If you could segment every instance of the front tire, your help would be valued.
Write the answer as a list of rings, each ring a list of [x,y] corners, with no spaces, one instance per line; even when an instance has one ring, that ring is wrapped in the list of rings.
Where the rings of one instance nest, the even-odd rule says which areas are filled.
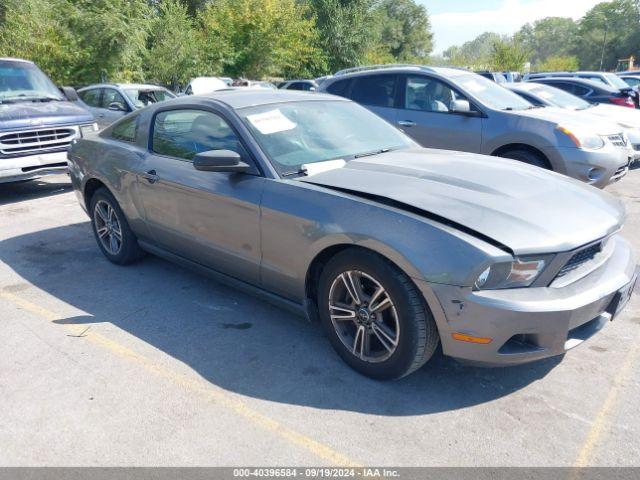
[[[90,204],[90,213],[94,235],[100,249],[107,259],[113,263],[120,265],[130,264],[140,259],[144,254],[128,224],[125,216],[112,194],[104,188],[99,188],[92,197]]]
[[[322,323],[334,348],[344,361],[361,374],[375,379],[384,380],[396,379],[412,373],[426,363],[434,353],[439,343],[439,336],[435,322],[422,296],[410,278],[390,262],[377,254],[363,249],[351,248],[339,253],[326,264],[320,276],[318,304]]]
[[[505,152],[499,155],[501,157],[516,160],[530,165],[539,167],[544,169],[551,170],[551,168],[547,160],[541,155],[532,151],[523,149],[513,149]]]

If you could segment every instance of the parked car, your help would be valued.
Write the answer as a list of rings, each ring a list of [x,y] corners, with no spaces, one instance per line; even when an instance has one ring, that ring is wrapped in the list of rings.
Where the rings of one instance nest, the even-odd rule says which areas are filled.
[[[138,260],[144,250],[192,267],[321,321],[336,352],[359,373],[380,379],[397,378],[416,370],[431,357],[440,342],[445,355],[492,365],[517,364],[564,353],[596,333],[624,307],[634,288],[636,262],[631,248],[619,233],[625,216],[621,202],[609,195],[562,176],[510,160],[421,148],[401,132],[359,105],[337,97],[294,92],[245,90],[157,104],[129,115],[96,135],[78,141],[69,153],[71,178],[81,206],[88,212],[99,248],[110,261],[123,265]]]
[[[78,90],[79,97],[96,118],[101,129],[121,118],[126,114],[154,103],[165,101],[177,96],[165,88],[156,85],[134,84],[96,84]]]
[[[313,80],[290,80],[284,82],[277,87],[280,89],[289,90],[310,91],[314,91],[318,89],[318,84]]]
[[[319,90],[349,98],[367,107],[391,123],[400,127],[423,146],[479,153],[510,158],[565,174],[601,188],[627,174],[630,153],[628,148],[622,145],[623,131],[618,125],[606,122],[586,122],[579,116],[561,109],[538,109],[512,92],[485,78],[465,70],[416,66],[393,67],[338,73],[321,85]]]
[[[184,91],[184,95],[200,95],[209,93],[226,88],[228,87],[227,83],[219,77],[196,77],[191,80]]]
[[[522,82],[522,75],[520,72],[510,71],[504,71],[506,72],[502,72],[502,73],[505,78],[507,83],[513,83]]]
[[[12,58],[0,58],[0,183],[29,180],[50,174],[67,172],[67,150],[72,141],[89,131],[98,130],[92,114],[76,103],[77,97],[75,90],[71,88],[58,89],[53,83],[33,62]]]
[[[575,111],[582,112],[586,115],[593,115],[619,124],[624,130],[633,150],[633,160],[640,160],[640,111],[633,109],[621,109],[613,105],[589,103],[574,95],[552,86],[533,82],[525,82],[527,83],[508,84],[504,86],[534,105],[550,107],[557,107]]]
[[[635,106],[638,107],[638,94],[616,74],[608,72],[586,71],[579,71],[575,72],[557,72],[537,73],[529,74],[525,80],[535,80],[543,78],[565,78],[569,77],[578,78],[585,80],[589,80],[597,83],[601,83],[619,91],[623,96],[626,95],[631,97]]]
[[[507,82],[507,80],[505,76],[502,72],[482,71],[476,71],[475,73],[496,83],[502,84]]]
[[[606,103],[624,107],[635,108],[634,100],[626,93],[621,92],[620,90],[601,83],[583,79],[568,77],[547,77],[527,81],[535,81],[536,83],[550,85],[579,97],[591,103]]]

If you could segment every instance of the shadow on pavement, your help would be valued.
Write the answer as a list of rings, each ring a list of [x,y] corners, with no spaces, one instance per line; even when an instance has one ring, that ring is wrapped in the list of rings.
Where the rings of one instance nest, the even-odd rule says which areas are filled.
[[[463,366],[443,356],[436,357],[418,372],[396,382],[377,382],[358,375],[343,363],[331,348],[320,328],[273,306],[160,259],[151,256],[136,265],[121,268],[108,262],[100,253],[87,222],[37,232],[0,241],[0,259],[29,283],[55,297],[84,311],[87,314],[57,322],[79,324],[109,322],[189,366],[203,378],[219,387],[248,396],[282,403],[394,416],[418,415],[459,409],[491,401],[523,388],[546,375],[561,360],[556,358],[522,366],[499,369],[486,369]],[[17,291],[30,287],[25,283],[6,287]]]
[[[41,198],[56,195],[70,191],[72,187],[68,176],[64,175],[49,176],[46,182],[42,179],[10,183],[0,183],[0,205],[6,205],[36,198]]]

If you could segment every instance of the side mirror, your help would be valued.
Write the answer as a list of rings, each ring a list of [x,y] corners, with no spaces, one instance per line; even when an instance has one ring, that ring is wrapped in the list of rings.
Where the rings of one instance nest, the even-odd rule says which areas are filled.
[[[64,95],[69,101],[75,102],[79,100],[79,97],[76,91],[73,87],[63,86],[59,88]]]
[[[246,163],[241,161],[241,156],[236,152],[228,150],[211,150],[196,154],[193,159],[193,164],[195,169],[200,171],[221,172],[238,173],[248,171],[251,167]]]
[[[127,109],[122,103],[118,102],[111,102],[113,103],[109,104],[108,109],[112,111],[120,111],[125,112],[128,110]]]
[[[472,110],[469,101],[465,100],[454,100],[451,109],[451,113],[459,114],[461,115],[473,117],[480,116],[480,114],[478,111]]]

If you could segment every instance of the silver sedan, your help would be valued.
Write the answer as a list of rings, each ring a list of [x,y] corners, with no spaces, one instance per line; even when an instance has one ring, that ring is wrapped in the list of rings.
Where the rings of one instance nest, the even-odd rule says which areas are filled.
[[[327,95],[247,90],[176,99],[131,114],[98,134],[76,141],[69,154],[71,178],[79,200],[91,218],[97,244],[107,258],[117,264],[130,264],[149,252],[193,268],[299,312],[322,324],[334,349],[352,367],[371,378],[390,379],[407,375],[427,362],[441,343],[444,355],[491,365],[517,364],[563,353],[595,334],[624,307],[634,287],[636,263],[628,243],[619,234],[625,215],[621,204],[610,195],[566,177],[511,160],[423,148],[371,112],[350,101]]]

